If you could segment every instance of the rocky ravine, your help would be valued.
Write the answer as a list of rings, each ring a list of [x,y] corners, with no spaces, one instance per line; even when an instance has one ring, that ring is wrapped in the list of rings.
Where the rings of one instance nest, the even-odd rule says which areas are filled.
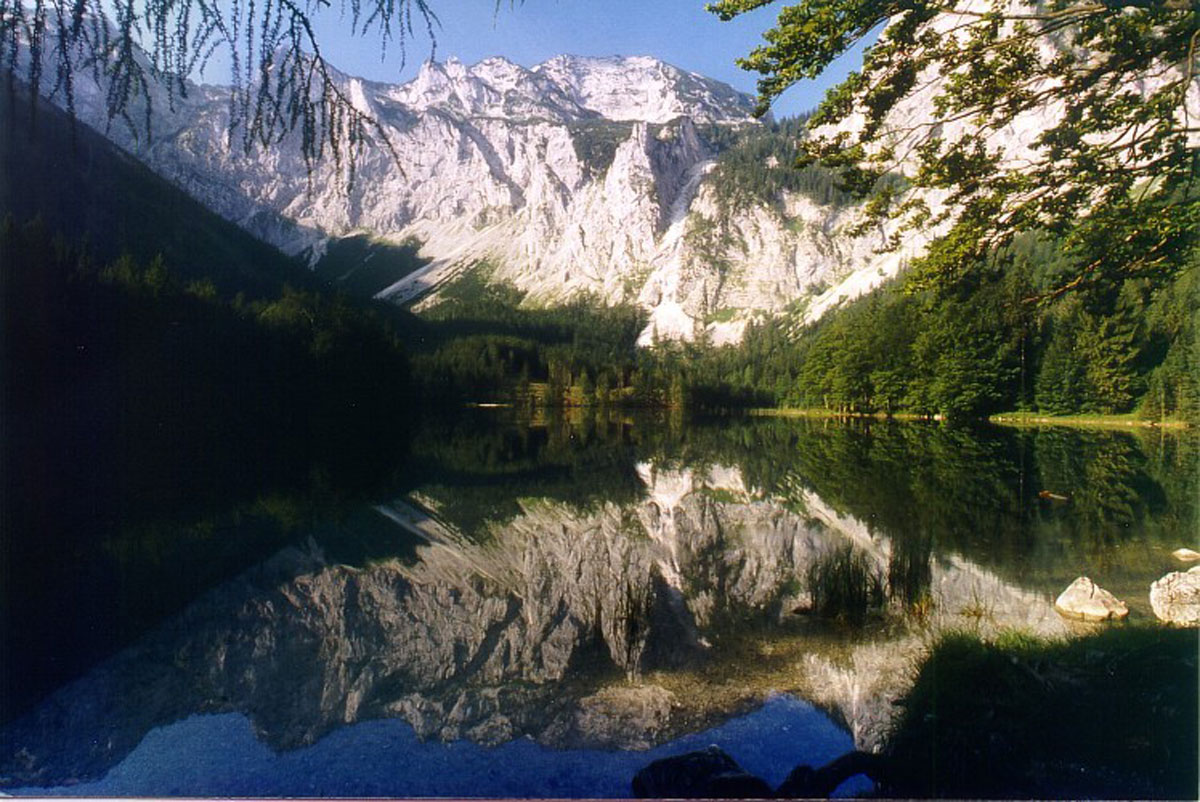
[[[586,292],[606,302],[637,302],[652,312],[642,343],[658,338],[693,338],[706,329],[717,343],[739,338],[748,318],[797,304],[809,305],[813,315],[897,271],[902,255],[877,253],[884,231],[852,241],[840,232],[856,213],[788,195],[771,204],[735,208],[722,202],[706,178],[716,155],[707,130],[754,127],[751,99],[727,86],[646,57],[590,58],[559,56],[529,70],[498,57],[471,65],[427,62],[411,82],[397,86],[338,75],[345,94],[382,123],[399,159],[398,165],[378,142],[368,145],[349,192],[331,162],[319,165],[311,183],[294,141],[248,154],[228,144],[228,90],[196,85],[186,98],[169,99],[155,88],[153,138],[136,137],[120,123],[107,125],[103,91],[84,70],[76,77],[78,115],[222,215],[286,251],[319,260],[330,240],[357,233],[398,243],[416,237],[432,264],[381,289],[379,296],[403,303],[430,293],[462,271],[487,261],[495,279],[514,283],[536,302],[553,302]]]
[[[424,737],[498,743],[526,735],[556,747],[644,748],[753,703],[769,690],[796,691],[823,706],[848,725],[860,749],[878,748],[925,640],[943,626],[1022,626],[1057,632],[1063,625],[1046,598],[1021,590],[951,554],[934,559],[931,590],[935,612],[923,626],[892,629],[843,644],[835,657],[795,632],[805,570],[821,553],[853,541],[884,566],[891,546],[861,523],[839,516],[811,495],[803,516],[745,486],[736,469],[714,468],[702,473],[642,466],[647,496],[634,506],[602,505],[587,512],[540,500],[526,503],[523,515],[494,528],[484,543],[471,542],[403,500],[377,511],[427,541],[414,565],[389,560],[357,567],[335,564],[314,544],[284,551],[259,568],[205,596],[153,635],[60,691],[0,734],[0,783],[7,787],[69,783],[102,774],[136,746],[150,729],[198,713],[238,711],[248,715],[260,737],[277,750],[307,745],[342,724],[379,717],[403,717]],[[963,619],[964,607],[986,598],[989,616]],[[731,684],[723,674],[696,668],[729,664],[738,678]],[[746,663],[743,648],[755,650],[757,666]]]

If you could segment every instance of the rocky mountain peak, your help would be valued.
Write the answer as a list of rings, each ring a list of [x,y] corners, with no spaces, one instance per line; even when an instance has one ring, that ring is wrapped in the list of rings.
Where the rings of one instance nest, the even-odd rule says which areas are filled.
[[[529,69],[498,55],[468,66],[452,56],[444,62],[425,61],[416,78],[387,92],[390,98],[414,110],[439,109],[467,116],[527,117],[561,121],[596,119],[665,123],[682,116],[701,122],[749,122],[752,105],[749,97],[724,84],[679,69],[648,56],[606,58],[558,56]]]
[[[638,120],[653,123],[665,123],[682,115],[699,122],[749,122],[752,118],[753,102],[751,98],[727,85],[680,69],[655,58],[646,56],[593,57],[560,55],[534,67],[534,71],[548,77],[570,94],[579,104],[610,120]]]

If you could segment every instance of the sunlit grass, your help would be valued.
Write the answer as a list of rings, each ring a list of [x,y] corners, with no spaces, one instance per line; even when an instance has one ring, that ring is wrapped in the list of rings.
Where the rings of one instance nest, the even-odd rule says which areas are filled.
[[[1146,417],[1138,412],[1116,414],[1082,413],[1070,415],[1053,415],[1041,412],[1013,411],[993,415],[989,417],[989,422],[1001,425],[1030,426],[1051,425],[1055,426],[1098,427],[1150,427],[1187,428],[1192,425],[1189,421],[1177,418],[1154,419]]]

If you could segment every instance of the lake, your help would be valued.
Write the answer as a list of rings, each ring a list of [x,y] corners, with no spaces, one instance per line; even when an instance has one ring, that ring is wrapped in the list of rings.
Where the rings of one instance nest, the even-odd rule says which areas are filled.
[[[249,493],[228,508],[130,515],[103,522],[73,550],[13,550],[22,580],[8,590],[5,667],[6,713],[0,735],[0,790],[17,794],[157,795],[622,796],[638,768],[659,757],[718,743],[749,770],[777,784],[796,763],[822,764],[848,751],[880,747],[929,644],[940,632],[1021,629],[1048,636],[1087,630],[1055,613],[1052,600],[1076,577],[1085,574],[1129,603],[1130,625],[1151,620],[1150,583],[1179,566],[1170,552],[1184,546],[1200,550],[1200,441],[1193,432],[988,427],[965,429],[910,422],[755,419],[700,421],[596,411],[526,415],[490,410],[421,425],[377,480],[348,493],[335,470],[313,465],[306,481]],[[833,619],[816,614],[813,588],[832,555],[851,554],[867,568],[877,598],[870,610]],[[861,776],[842,787],[844,795],[871,789]]]

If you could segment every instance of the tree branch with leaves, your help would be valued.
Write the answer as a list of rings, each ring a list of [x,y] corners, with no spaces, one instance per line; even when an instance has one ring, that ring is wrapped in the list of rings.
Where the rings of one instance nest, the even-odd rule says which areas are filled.
[[[870,200],[866,207],[874,217],[895,219],[893,246],[916,228],[934,229],[940,234],[910,268],[912,286],[943,285],[967,274],[1023,231],[1050,235],[1062,242],[1070,266],[1054,285],[1028,299],[1035,302],[1079,290],[1110,292],[1130,277],[1163,281],[1194,264],[1200,229],[1200,149],[1200,83],[1197,76],[1200,4],[1191,0],[1047,0],[806,0],[782,7],[775,27],[765,34],[766,42],[739,62],[759,74],[760,112],[796,81],[814,78],[853,46],[881,32],[865,53],[863,67],[830,92],[811,119],[800,162],[819,162],[838,170],[845,187]],[[725,20],[773,4],[777,0],[720,0],[708,8]],[[903,185],[882,179],[897,172],[909,179]]]

